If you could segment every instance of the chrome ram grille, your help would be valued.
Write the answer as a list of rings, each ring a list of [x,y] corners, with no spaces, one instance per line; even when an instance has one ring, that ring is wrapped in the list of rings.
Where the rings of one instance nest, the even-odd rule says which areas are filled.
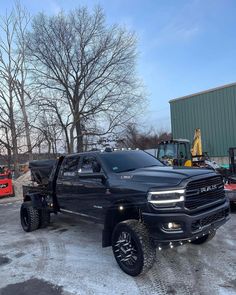
[[[225,198],[224,187],[221,176],[217,176],[213,177],[207,178],[190,182],[189,182],[186,188],[185,206],[186,208],[191,210],[196,209],[205,205],[213,203],[217,201],[223,200]]]

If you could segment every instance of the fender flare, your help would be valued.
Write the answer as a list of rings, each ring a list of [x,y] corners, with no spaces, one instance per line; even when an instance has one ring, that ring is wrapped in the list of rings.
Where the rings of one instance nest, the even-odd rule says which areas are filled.
[[[42,194],[38,193],[27,193],[24,197],[24,203],[28,201],[32,202],[30,203],[32,204],[28,206],[32,206],[36,209],[41,209],[45,207],[45,202],[43,197]]]
[[[104,220],[104,226],[102,236],[102,246],[105,247],[111,246],[111,238],[113,230],[114,229],[116,224],[121,221],[132,218],[137,219],[139,218],[139,209],[133,203],[123,199],[119,200],[118,200],[114,203],[108,208],[107,209]],[[119,211],[118,207],[120,205],[124,206],[124,211]]]

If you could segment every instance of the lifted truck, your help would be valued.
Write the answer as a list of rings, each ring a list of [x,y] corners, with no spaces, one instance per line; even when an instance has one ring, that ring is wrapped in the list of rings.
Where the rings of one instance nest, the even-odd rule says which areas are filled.
[[[225,195],[222,177],[213,171],[205,169],[180,168],[168,167],[146,152],[140,151],[105,151],[103,152],[88,152],[60,157],[52,169],[53,163],[47,162],[40,166],[40,161],[31,162],[31,170],[34,180],[41,184],[35,187],[24,187],[24,201],[21,207],[21,223],[24,230],[29,232],[45,226],[50,222],[50,213],[64,212],[79,215],[100,222],[104,225],[102,240],[103,247],[111,246],[117,263],[124,272],[132,276],[136,276],[145,272],[152,267],[156,257],[156,247],[160,250],[166,247],[172,248],[187,242],[195,244],[202,244],[214,237],[216,230],[229,219],[229,203]],[[49,169],[53,170],[49,178]]]

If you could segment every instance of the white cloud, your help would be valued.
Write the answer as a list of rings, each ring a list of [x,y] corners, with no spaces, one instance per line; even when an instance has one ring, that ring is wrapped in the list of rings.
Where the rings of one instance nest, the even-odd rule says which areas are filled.
[[[202,14],[201,10],[202,8],[200,2],[196,0],[197,1],[192,1],[186,5],[176,13],[176,11],[174,15],[170,15],[166,20],[166,24],[164,24],[161,30],[157,32],[157,36],[153,38],[151,47],[157,47],[164,44],[169,44],[179,42],[186,42],[190,41],[197,36],[202,32]]]
[[[51,0],[48,2],[49,6],[49,11],[54,14],[58,14],[61,10],[61,8],[59,4],[54,0]]]
[[[197,35],[200,32],[200,28],[199,24],[195,23],[181,22],[183,23],[173,23],[164,28],[161,33],[162,37],[164,34],[165,39],[170,41],[173,40],[177,40],[181,41],[190,39]]]

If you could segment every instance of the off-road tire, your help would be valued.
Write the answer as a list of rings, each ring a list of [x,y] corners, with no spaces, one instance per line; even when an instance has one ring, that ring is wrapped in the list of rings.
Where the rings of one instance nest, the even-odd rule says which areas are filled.
[[[156,249],[150,238],[148,231],[144,224],[136,220],[128,220],[118,223],[113,231],[112,238],[112,245],[113,253],[118,264],[123,271],[129,275],[136,276],[142,273],[142,274],[148,271],[152,266],[155,261],[156,255]],[[117,251],[117,243],[121,234],[125,232],[131,236],[132,241],[135,246],[137,250],[137,259],[133,266],[128,266],[124,264],[119,257],[120,253],[119,252],[119,248]]]
[[[40,215],[39,210],[35,209],[32,205],[32,202],[30,201],[26,201],[28,202],[24,202],[21,206],[20,214],[21,220],[21,224],[24,231],[29,232],[33,231],[39,228],[40,220]]]
[[[40,216],[39,221],[39,228],[43,228],[47,227],[50,223],[50,214],[49,210],[48,210],[45,208],[41,209],[40,208],[39,213],[40,213],[39,218]]]
[[[200,245],[208,242],[214,238],[216,232],[214,231],[209,234],[206,234],[206,235],[192,241],[191,243],[196,245]]]

